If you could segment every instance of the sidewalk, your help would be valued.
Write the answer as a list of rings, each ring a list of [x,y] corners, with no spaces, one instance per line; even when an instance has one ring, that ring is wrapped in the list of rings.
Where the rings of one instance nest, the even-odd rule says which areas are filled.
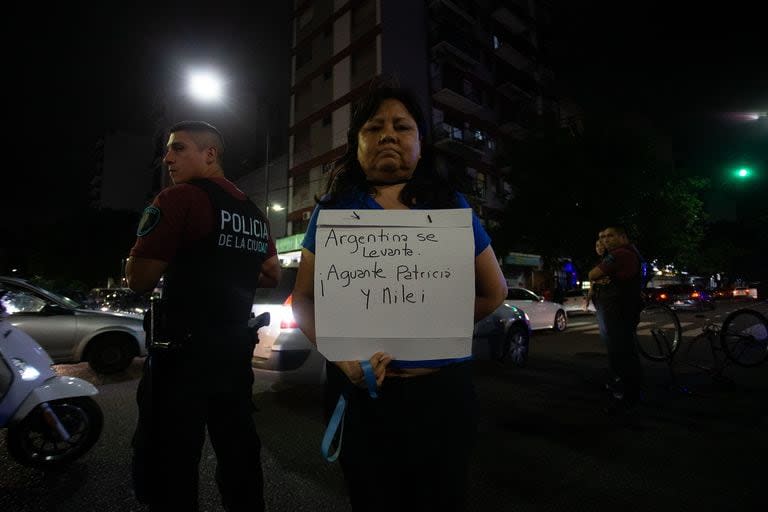
[[[647,388],[644,403],[623,417],[608,417],[602,411],[607,393],[602,390],[608,360],[597,336],[535,334],[527,369],[502,368],[492,363],[476,363],[476,382],[481,408],[480,432],[472,478],[472,511],[583,511],[734,510],[745,511],[758,510],[757,502],[764,502],[768,421],[768,366],[746,369],[730,366],[723,374],[734,383],[712,381],[711,377],[692,367],[680,368],[675,386],[669,387],[669,371],[665,364],[645,362]],[[704,343],[690,354],[701,361],[708,361]]]

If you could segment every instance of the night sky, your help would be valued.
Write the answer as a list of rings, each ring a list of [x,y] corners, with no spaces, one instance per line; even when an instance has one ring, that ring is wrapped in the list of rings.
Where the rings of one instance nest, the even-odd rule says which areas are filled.
[[[149,113],[163,98],[174,97],[177,105],[184,100],[177,95],[188,65],[212,63],[230,79],[231,108],[225,113],[177,108],[192,117],[209,118],[224,130],[239,160],[250,159],[254,168],[261,164],[264,132],[257,101],[260,97],[283,108],[272,122],[283,130],[273,142],[286,141],[290,79],[291,1],[254,2],[248,7],[226,0],[202,9],[186,2],[171,6],[145,2],[117,7],[56,4],[24,11],[19,7],[4,17],[15,32],[6,32],[6,97],[11,115],[6,117],[8,153],[13,155],[3,187],[3,203],[31,223],[42,212],[66,212],[84,201],[93,165],[93,147],[98,136],[111,129],[150,134],[154,129]],[[554,19],[550,53],[560,88],[588,109],[644,113],[658,130],[673,139],[682,163],[693,172],[715,177],[729,161],[740,159],[760,162],[767,173],[768,122],[743,122],[737,113],[768,111],[768,46],[764,20],[751,2],[732,1],[707,7],[701,2],[626,3],[625,2],[554,2],[560,10]],[[758,185],[765,190],[766,178]]]

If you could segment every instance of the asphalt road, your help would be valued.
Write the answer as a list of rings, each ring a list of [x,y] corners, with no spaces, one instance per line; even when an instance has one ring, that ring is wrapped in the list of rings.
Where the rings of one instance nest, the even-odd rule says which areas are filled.
[[[725,379],[715,381],[704,371],[682,363],[693,361],[710,365],[712,356],[705,343],[699,343],[680,363],[672,386],[665,364],[644,362],[648,387],[644,404],[625,417],[615,418],[602,414],[605,396],[601,388],[607,362],[592,315],[573,317],[565,333],[537,332],[534,336],[527,368],[509,368],[490,362],[474,363],[481,416],[471,477],[472,511],[677,510],[759,510],[764,485],[767,426],[768,365],[749,370],[728,366],[723,373]],[[97,385],[100,393],[96,398],[105,412],[104,432],[94,449],[60,473],[45,473],[20,466],[8,458],[3,435],[0,441],[0,511],[146,511],[133,497],[129,474],[129,443],[135,423],[134,396],[142,361],[138,358],[126,372],[112,377],[97,377],[84,364],[56,366],[59,373],[83,377]],[[273,390],[268,382],[256,382],[253,395],[259,410],[255,416],[262,439],[267,505],[269,511],[349,511],[339,468],[322,460],[319,447],[323,431],[319,389],[296,387]],[[201,511],[222,511],[213,479],[215,460],[208,442],[201,460]],[[698,332],[704,320],[690,313],[679,313],[687,341]],[[711,317],[716,321],[741,304],[721,303]]]

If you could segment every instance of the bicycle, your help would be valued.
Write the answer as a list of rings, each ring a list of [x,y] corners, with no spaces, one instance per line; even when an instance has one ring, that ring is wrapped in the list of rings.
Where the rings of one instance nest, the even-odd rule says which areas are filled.
[[[666,305],[655,303],[647,303],[640,312],[638,325],[636,333],[636,339],[639,352],[647,359],[658,362],[671,360],[678,348],[682,339],[682,328],[676,313]]]
[[[697,367],[721,374],[729,362],[745,368],[758,366],[768,360],[768,320],[760,312],[747,308],[741,308],[730,313],[725,319],[722,326],[708,320],[702,329],[689,343],[686,356],[699,339],[706,338],[709,342],[713,358],[717,366],[713,368]],[[682,340],[682,332],[679,320],[675,312],[669,307],[659,304],[648,304],[641,311],[637,334],[638,348],[642,355],[652,361],[667,361],[671,365]],[[726,357],[717,359],[717,351],[723,352]],[[707,318],[702,315],[695,315],[699,318]]]

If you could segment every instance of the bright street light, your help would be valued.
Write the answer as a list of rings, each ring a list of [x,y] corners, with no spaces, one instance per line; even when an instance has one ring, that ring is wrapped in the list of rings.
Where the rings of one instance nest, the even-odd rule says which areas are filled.
[[[196,71],[190,73],[188,89],[191,96],[196,99],[205,102],[211,102],[221,100],[223,93],[223,84],[222,80],[216,73],[209,71]]]
[[[740,179],[746,179],[750,177],[751,177],[752,173],[751,169],[747,167],[740,167],[731,172],[733,173],[732,174],[735,178]]]
[[[284,210],[284,207],[281,205],[276,203],[272,203],[274,204],[269,205],[269,209],[270,209],[273,211],[280,211]]]

